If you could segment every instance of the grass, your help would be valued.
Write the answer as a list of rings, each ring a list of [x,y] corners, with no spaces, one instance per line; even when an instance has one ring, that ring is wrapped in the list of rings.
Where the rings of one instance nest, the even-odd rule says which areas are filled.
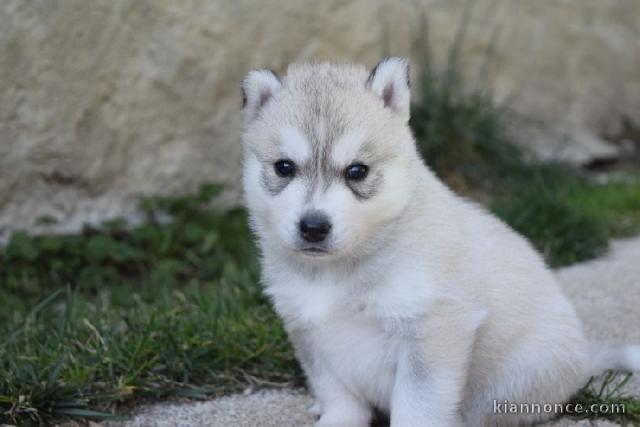
[[[579,405],[588,410],[578,414],[572,414],[573,417],[579,419],[600,420],[604,419],[624,425],[636,425],[640,424],[640,399],[625,395],[624,390],[625,385],[631,380],[633,374],[621,374],[611,371],[609,371],[602,375],[601,381],[595,381],[593,377],[571,400],[574,409]]]
[[[282,327],[259,288],[255,249],[243,209],[223,210],[216,206],[217,186],[205,185],[196,194],[143,200],[140,207],[147,219],[133,228],[118,220],[74,234],[31,236],[17,231],[0,254],[0,423],[35,425],[71,417],[97,419],[126,412],[128,406],[143,400],[176,397],[202,398],[263,385],[302,384],[301,374]],[[609,238],[640,232],[640,172],[630,173],[603,184],[583,172],[559,163],[538,164],[513,143],[506,129],[515,116],[507,109],[494,106],[487,95],[464,88],[457,61],[460,35],[443,72],[434,69],[427,55],[421,66],[421,101],[413,106],[411,123],[426,161],[451,187],[488,205],[500,217],[531,240],[554,267],[595,257],[606,249]],[[609,376],[605,388],[586,387],[574,398],[574,402],[626,402],[628,413],[611,418],[623,422],[637,422],[640,416],[640,401],[622,395],[625,378]]]
[[[198,194],[174,198],[148,199],[141,204],[148,218],[144,224],[130,229],[116,221],[97,228],[86,227],[81,234],[30,237],[22,233],[14,234],[8,245],[0,251],[0,362],[0,423],[36,424],[71,416],[99,418],[109,415],[116,405],[147,398],[157,399],[177,396],[197,398],[238,390],[253,384],[300,383],[300,374],[285,335],[270,306],[259,290],[256,258],[244,211],[240,209],[221,211],[210,205],[218,188],[205,185]]]
[[[116,221],[97,227],[87,227],[80,234],[32,236],[17,232],[0,252],[0,337],[0,422],[29,425],[75,417],[99,419],[112,414],[126,412],[126,406],[144,399],[160,399],[172,397],[204,398],[254,386],[281,384],[302,384],[302,377],[284,333],[268,302],[260,293],[256,257],[244,211],[240,209],[224,211],[213,206],[216,187],[206,185],[198,194],[174,198],[148,199],[141,204],[148,220],[133,228]],[[571,197],[598,211],[600,190],[590,193],[573,193]],[[612,221],[626,204],[628,187],[623,184],[619,202],[604,214]],[[595,392],[583,391],[576,399],[583,402],[616,400],[608,394],[606,400]],[[631,411],[625,417],[638,416],[638,400],[625,398]]]

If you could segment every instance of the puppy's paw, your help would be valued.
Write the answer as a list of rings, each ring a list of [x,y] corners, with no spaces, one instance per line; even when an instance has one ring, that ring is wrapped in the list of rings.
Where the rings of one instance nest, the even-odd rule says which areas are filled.
[[[366,416],[363,414],[331,414],[324,413],[314,426],[317,427],[370,427],[370,416]]]
[[[343,395],[341,399],[324,400],[322,405],[317,405],[321,410],[321,415],[314,427],[369,427],[372,414],[372,409],[366,404],[348,395]],[[316,400],[315,404],[319,404],[319,400]]]

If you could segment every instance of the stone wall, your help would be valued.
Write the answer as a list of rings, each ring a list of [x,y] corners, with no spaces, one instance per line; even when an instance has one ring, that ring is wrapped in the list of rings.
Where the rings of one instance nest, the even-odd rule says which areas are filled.
[[[16,228],[33,227],[39,217],[48,216],[61,221],[59,228],[76,228],[80,223],[132,212],[133,201],[140,195],[185,191],[206,180],[225,183],[227,202],[239,202],[240,153],[239,80],[249,68],[267,67],[282,71],[287,63],[311,58],[360,61],[372,66],[385,54],[411,55],[423,12],[427,15],[431,45],[437,57],[444,58],[457,29],[466,0],[324,0],[320,1],[250,0],[3,0],[0,4],[0,234]],[[508,100],[516,110],[568,135],[594,135],[616,127],[622,114],[640,120],[640,0],[477,0],[472,10],[462,57],[470,81],[474,81],[488,46],[492,46],[487,76],[481,83],[492,87],[498,101]],[[542,139],[529,142],[544,153]]]

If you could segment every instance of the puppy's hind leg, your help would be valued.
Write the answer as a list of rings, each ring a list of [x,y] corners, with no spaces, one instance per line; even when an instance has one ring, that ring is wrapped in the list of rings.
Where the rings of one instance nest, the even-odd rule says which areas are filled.
[[[588,379],[588,357],[586,342],[581,336],[577,335],[561,342],[552,347],[542,345],[543,340],[533,338],[513,352],[513,357],[490,373],[486,371],[481,378],[478,374],[470,379],[468,393],[463,409],[464,425],[474,427],[494,427],[527,426],[550,419],[564,412],[564,404]]]

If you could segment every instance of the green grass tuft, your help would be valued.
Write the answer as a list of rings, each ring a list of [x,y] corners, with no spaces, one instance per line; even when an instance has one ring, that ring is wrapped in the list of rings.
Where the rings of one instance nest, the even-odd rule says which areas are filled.
[[[625,395],[624,388],[633,376],[629,373],[625,374],[608,370],[596,383],[593,378],[580,390],[576,394],[570,401],[574,408],[578,405],[588,410],[570,415],[574,418],[595,420],[598,419],[606,419],[624,426],[634,426],[640,424],[640,399]]]

